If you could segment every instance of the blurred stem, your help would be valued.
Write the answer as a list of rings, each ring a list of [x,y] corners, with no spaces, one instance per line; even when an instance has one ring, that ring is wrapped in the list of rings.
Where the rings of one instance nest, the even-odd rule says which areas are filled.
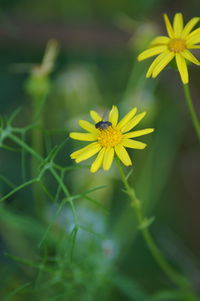
[[[39,100],[32,99],[32,120],[33,124],[36,120],[38,126],[33,128],[32,131],[32,146],[35,151],[41,156],[43,156],[43,151],[44,153],[43,146],[43,135],[42,131],[43,121],[43,116],[41,108],[41,104]],[[32,170],[33,176],[35,176],[37,171],[37,163],[33,162],[32,163]],[[44,101],[42,101],[42,107],[44,107]]]
[[[43,110],[46,97],[46,95],[43,95],[42,99],[37,99],[37,97],[32,97],[32,120],[33,124],[36,120],[38,126],[34,127],[32,130],[32,147],[36,152],[39,156],[43,157],[44,150],[43,145],[43,134],[42,130],[43,122]],[[41,191],[40,187],[37,185],[33,185],[33,196],[35,201],[35,205],[36,213],[39,217],[43,218],[43,214],[45,205],[44,200],[44,195]],[[32,156],[31,167],[32,176],[33,178],[37,177],[39,170],[39,165],[37,160],[33,157]]]
[[[52,168],[50,170],[55,179],[62,189],[68,201],[69,202],[72,209],[72,211],[74,219],[75,226],[78,227],[78,219],[74,205],[73,201],[69,192],[66,186],[63,181],[62,177],[58,175],[56,171]]]
[[[193,104],[190,92],[189,86],[188,84],[184,84],[183,87],[184,87],[184,91],[187,104],[189,111],[191,115],[191,117],[193,124],[194,127],[198,138],[200,143],[200,123],[199,123],[197,115]]]
[[[123,170],[120,162],[118,158],[116,158],[118,168],[121,178],[122,181],[125,187],[127,193],[131,201],[131,205],[134,207],[137,219],[138,224],[138,228],[142,231],[143,236],[149,250],[157,263],[163,271],[171,280],[173,282],[180,288],[184,290],[185,292],[189,293],[190,291],[190,286],[188,282],[181,274],[177,273],[171,265],[166,260],[154,241],[149,231],[148,226],[145,226],[145,223],[147,220],[143,215],[140,202],[137,198],[134,190],[129,184]]]
[[[40,161],[40,164],[43,160],[43,158],[33,149],[22,140],[16,136],[12,134],[9,134],[9,137],[16,143],[24,149],[29,153],[35,158]]]
[[[42,130],[43,124],[43,110],[45,102],[46,96],[45,94],[42,98],[43,99],[37,99],[33,97],[32,102],[32,123],[37,122],[37,126],[32,129],[32,147],[42,158],[43,156],[44,151],[43,142],[43,134]],[[37,173],[38,164],[33,157],[32,164],[32,175],[36,177]]]

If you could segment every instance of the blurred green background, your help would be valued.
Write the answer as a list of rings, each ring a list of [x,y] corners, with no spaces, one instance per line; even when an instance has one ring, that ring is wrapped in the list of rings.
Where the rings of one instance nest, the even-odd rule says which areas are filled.
[[[199,231],[200,193],[199,189],[200,173],[199,145],[186,106],[179,75],[169,67],[155,80],[145,79],[145,74],[150,61],[140,63],[136,61],[137,54],[145,48],[152,37],[165,32],[162,14],[167,12],[171,20],[175,12],[182,12],[186,21],[200,13],[200,2],[195,0],[187,1],[147,0],[86,0],[82,1],[60,0],[29,1],[21,0],[1,0],[0,13],[0,109],[3,119],[19,107],[23,108],[16,119],[15,126],[22,127],[32,122],[32,101],[25,88],[33,66],[41,63],[48,39],[56,39],[59,44],[59,52],[54,69],[50,77],[50,88],[43,114],[43,155],[46,156],[55,145],[66,141],[55,160],[63,166],[73,166],[68,154],[84,144],[67,140],[68,132],[78,130],[77,120],[84,119],[89,120],[89,110],[94,109],[105,115],[113,104],[118,105],[122,115],[129,111],[132,107],[137,106],[139,111],[148,111],[147,117],[141,123],[140,128],[156,127],[155,133],[141,139],[149,145],[144,151],[135,150],[131,153],[134,163],[133,171],[130,180],[143,204],[147,216],[155,216],[155,220],[150,229],[157,243],[170,262],[180,271],[189,278],[196,292],[200,295],[200,242]],[[86,228],[78,230],[71,259],[70,250],[73,239],[73,217],[69,205],[64,206],[58,216],[54,218],[60,201],[50,197],[41,190],[37,192],[45,199],[44,220],[35,213],[35,202],[31,186],[21,190],[7,199],[1,207],[0,214],[0,258],[1,262],[0,299],[17,301],[30,300],[38,301],[63,300],[128,300],[143,301],[158,300],[186,300],[178,295],[174,286],[159,269],[149,253],[141,236],[137,229],[134,214],[130,208],[128,197],[124,194],[114,165],[109,172],[99,171],[96,175],[91,175],[88,168],[74,168],[66,174],[64,180],[72,195],[80,194],[99,186],[107,186],[92,193],[92,199],[97,201],[103,208],[82,197],[75,201],[79,223]],[[15,186],[20,185],[24,179],[22,174],[21,155],[19,151],[9,151],[3,148],[0,152],[0,196],[7,194]],[[200,117],[199,86],[199,70],[194,66],[190,66],[190,84],[195,106]],[[55,196],[57,187],[49,175],[45,178],[50,194]],[[27,154],[25,161],[26,167],[26,178],[30,180],[30,158]],[[50,223],[52,223],[42,246],[38,247]],[[30,144],[31,135],[27,135],[26,140]],[[12,147],[14,143],[7,141],[8,145]]]

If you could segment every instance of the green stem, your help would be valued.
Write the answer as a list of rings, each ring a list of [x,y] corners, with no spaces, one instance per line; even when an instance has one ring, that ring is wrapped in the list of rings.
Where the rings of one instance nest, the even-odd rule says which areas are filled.
[[[22,140],[16,136],[10,133],[9,136],[11,139],[23,148],[28,152],[34,157],[41,162],[43,161],[43,158],[28,145]]]
[[[42,157],[44,152],[43,145],[43,131],[42,133],[43,119],[42,110],[40,110],[41,104],[40,105],[40,100],[33,99],[33,110],[32,114],[33,114],[32,122],[37,122],[37,126],[32,129],[32,148]],[[32,157],[32,176],[35,177],[37,173],[38,165],[37,159],[36,161],[34,157]],[[37,112],[41,112],[40,114]],[[44,100],[43,103],[44,105]]]
[[[79,229],[78,221],[78,217],[76,211],[72,198],[68,190],[63,181],[63,180],[52,167],[50,170],[50,171],[52,175],[53,175],[57,182],[60,186],[64,193],[71,207],[74,220],[74,228],[71,233],[72,237],[72,245],[70,255],[71,261],[73,256],[74,250],[76,237]],[[64,268],[64,266],[63,264],[61,268]]]
[[[190,92],[189,86],[188,84],[184,84],[183,87],[184,87],[184,91],[187,104],[189,111],[191,115],[191,117],[193,124],[194,127],[198,138],[200,143],[200,123],[199,123],[197,115],[193,104]]]
[[[74,219],[74,223],[76,227],[78,224],[78,219],[74,205],[73,201],[69,192],[64,183],[62,179],[52,167],[50,170],[50,171],[52,175],[53,175],[57,182],[60,186],[69,202],[71,207]]]
[[[36,159],[40,161],[40,164],[43,160],[43,158],[32,148],[22,140],[16,136],[11,133],[10,133],[8,137],[10,137],[10,139],[11,139],[20,146],[21,146],[23,150],[24,149]],[[73,167],[65,167],[65,168],[55,163],[53,163],[53,167],[61,171],[63,170],[67,171],[68,170],[74,169],[74,165]]]
[[[168,263],[159,249],[155,243],[149,231],[148,227],[144,227],[144,223],[145,219],[142,212],[141,207],[140,201],[137,198],[134,190],[129,184],[122,168],[120,161],[117,158],[117,164],[120,175],[127,192],[132,203],[131,205],[134,207],[138,223],[138,226],[141,230],[145,241],[153,257],[157,263],[163,271],[171,280],[173,282],[179,287],[184,290],[188,292],[189,288],[189,284],[185,278],[181,275],[176,272],[172,266]]]
[[[43,124],[43,109],[45,102],[46,98],[46,94],[45,94],[40,97],[36,95],[32,95],[32,123],[37,122],[37,126],[32,129],[32,148],[42,157],[44,153],[44,147],[43,143],[44,143],[42,128]],[[45,196],[42,191],[38,185],[33,185],[32,187],[33,197],[35,201],[35,209],[36,213],[39,217],[43,219],[44,218],[45,202]],[[33,157],[32,156],[31,163],[31,169],[32,177],[36,177],[38,173],[39,165],[38,160]]]
[[[18,186],[11,191],[7,194],[3,196],[0,200],[0,202],[4,201],[5,200],[11,196],[18,191],[28,186],[33,184],[34,183],[38,182],[38,180],[39,179],[35,178],[22,184]]]

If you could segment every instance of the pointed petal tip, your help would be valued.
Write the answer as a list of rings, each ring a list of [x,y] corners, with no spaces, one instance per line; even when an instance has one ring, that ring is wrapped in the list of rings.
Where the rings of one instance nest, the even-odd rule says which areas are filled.
[[[117,111],[118,114],[118,107],[116,105],[112,105],[112,107],[110,111],[110,113],[114,111],[115,113]]]
[[[124,163],[126,162],[121,162],[125,165],[124,166],[128,167],[133,165],[132,161],[128,162]]]
[[[109,167],[105,166],[107,167],[103,166],[103,170],[106,171],[107,171],[111,168]]]
[[[72,139],[76,139],[74,137],[74,133],[72,131],[69,135],[69,137]]]
[[[86,120],[84,120],[78,120],[78,123],[81,127],[82,125],[85,121]]]
[[[179,15],[183,16],[181,12],[178,12],[174,15]]]
[[[159,74],[152,74],[152,78],[156,78],[158,75]]]
[[[69,137],[73,139],[73,132],[70,132],[69,135]]]
[[[149,128],[148,130],[150,131],[147,133],[151,133],[155,131],[155,128]]]
[[[183,79],[181,79],[184,85],[187,85],[189,82],[189,78],[185,79],[181,78]]]

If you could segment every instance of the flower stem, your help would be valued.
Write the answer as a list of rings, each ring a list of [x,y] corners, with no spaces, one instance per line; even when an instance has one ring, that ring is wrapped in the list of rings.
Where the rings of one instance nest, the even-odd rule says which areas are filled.
[[[44,151],[44,141],[43,132],[42,127],[43,129],[44,118],[43,111],[48,93],[47,92],[42,95],[38,96],[39,95],[32,95],[32,123],[36,122],[37,126],[32,129],[31,145],[32,147],[36,152],[38,154],[42,157],[43,157]],[[46,198],[43,192],[40,187],[36,184],[33,184],[32,189],[33,197],[35,201],[35,209],[36,215],[42,219],[44,219],[45,204]],[[38,160],[34,157],[32,157],[31,162],[31,169],[32,177],[36,177],[38,173],[39,168],[39,164]]]
[[[184,92],[188,108],[190,112],[192,121],[198,138],[200,143],[200,123],[199,123],[197,115],[193,104],[190,92],[189,86],[188,84],[184,84],[183,86],[184,88]]]
[[[145,226],[145,222],[146,220],[142,213],[141,204],[139,200],[137,198],[134,190],[129,184],[123,170],[120,162],[118,158],[117,160],[117,164],[121,179],[126,189],[126,191],[131,201],[131,205],[134,207],[137,219],[138,224],[138,228],[142,231],[143,236],[149,250],[157,263],[163,271],[179,288],[184,289],[184,291],[188,293],[191,291],[189,282],[180,274],[176,272],[172,266],[166,260],[154,241],[149,231],[148,226]]]

